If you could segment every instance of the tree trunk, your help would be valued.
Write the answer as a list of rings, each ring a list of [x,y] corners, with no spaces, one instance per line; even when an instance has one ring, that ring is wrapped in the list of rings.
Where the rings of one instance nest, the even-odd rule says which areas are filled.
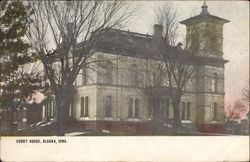
[[[65,134],[66,127],[68,119],[69,114],[69,110],[70,104],[72,100],[73,94],[73,86],[69,86],[65,85],[67,86],[60,86],[56,91],[56,95],[55,93],[56,98],[57,112],[57,128],[56,132],[57,136],[64,136]]]
[[[14,131],[12,132],[16,131],[16,129],[14,123],[14,110],[12,108],[9,110],[10,124],[10,131]]]
[[[180,111],[180,102],[181,102],[180,98],[178,99],[176,99],[173,103],[173,108],[174,116],[173,127],[175,132],[177,132],[181,126]]]

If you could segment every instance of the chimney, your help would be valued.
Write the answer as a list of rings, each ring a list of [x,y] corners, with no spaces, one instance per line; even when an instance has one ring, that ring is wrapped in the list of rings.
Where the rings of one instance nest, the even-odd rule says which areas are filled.
[[[162,34],[163,30],[163,26],[159,24],[155,24],[154,27],[154,34],[153,35],[154,39],[162,39],[163,38]]]

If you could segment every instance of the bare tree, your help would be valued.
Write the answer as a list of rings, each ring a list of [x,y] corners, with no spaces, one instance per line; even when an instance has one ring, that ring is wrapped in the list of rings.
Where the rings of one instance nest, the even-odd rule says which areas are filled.
[[[168,1],[169,2],[165,2],[161,7],[157,8],[155,18],[155,23],[160,24],[163,26],[163,37],[165,41],[168,45],[176,45],[176,43],[178,39],[179,34],[178,31],[179,28],[177,18],[178,20],[178,15],[177,10],[173,7],[172,3]]]
[[[194,25],[187,34],[185,42],[186,42],[185,48],[181,46],[184,45],[180,42],[176,45],[178,39],[178,33],[177,12],[169,2],[168,2],[157,10],[156,15],[155,22],[159,24],[154,27],[160,28],[164,28],[162,30],[163,34],[157,35],[154,36],[154,49],[160,60],[164,63],[164,67],[165,71],[164,74],[168,80],[169,94],[172,102],[174,117],[173,126],[176,130],[181,127],[180,110],[181,97],[184,95],[183,91],[184,87],[193,75],[194,73],[198,71],[202,74],[206,75],[206,72],[200,69],[198,59],[205,56],[208,50],[208,46],[204,46],[203,39],[207,33],[204,33],[202,37],[199,34],[200,29]],[[198,51],[199,53],[199,58],[190,53],[194,53]],[[200,49],[202,46],[202,50]]]
[[[228,109],[228,113],[226,117],[226,123],[227,123],[231,120],[237,120],[241,118],[243,113],[245,113],[247,111],[247,107],[241,100],[237,100],[237,102],[236,100],[233,107],[230,106],[226,109]]]
[[[68,2],[64,1],[44,1],[42,2],[29,2],[29,4],[33,9],[33,16],[31,19],[32,22],[29,29],[27,36],[34,50],[35,50],[44,66],[45,73],[49,80],[51,88],[55,95],[57,108],[57,135],[64,135],[68,113],[74,90],[73,84],[80,70],[94,61],[91,57],[95,52],[94,47],[97,41],[101,39],[103,31],[112,28],[119,28],[126,24],[133,11],[132,11],[126,6],[127,2],[119,1],[72,1]]]
[[[249,94],[250,94],[249,89],[246,85],[242,90],[242,92],[243,100],[247,103],[248,107],[250,105],[250,101]]]

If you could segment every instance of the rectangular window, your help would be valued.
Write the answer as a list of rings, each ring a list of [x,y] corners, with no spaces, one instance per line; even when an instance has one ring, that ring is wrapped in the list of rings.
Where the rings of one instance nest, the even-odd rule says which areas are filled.
[[[49,116],[54,117],[54,109],[53,100],[50,101],[51,113],[50,111],[51,115]]]
[[[187,105],[187,111],[186,109],[187,113],[186,111],[187,116],[186,114],[186,119],[189,120],[191,119],[190,116],[191,111],[190,113],[191,109],[190,111],[191,107],[190,109],[190,102],[188,102]]]
[[[107,117],[111,117],[112,115],[112,100],[111,96],[107,96],[106,99],[105,103],[106,101],[105,106],[105,116]]]
[[[72,117],[73,111],[73,100],[70,104],[69,113],[69,117]]]
[[[54,113],[53,113],[56,118],[57,115],[57,111],[56,100],[54,99],[53,101]]]
[[[84,110],[85,106],[84,101],[84,97],[81,97],[80,111],[80,116],[83,117],[84,115]]]
[[[89,96],[85,97],[85,106],[84,113],[84,117],[88,117],[89,115],[89,97],[87,97]]]
[[[129,100],[128,107],[129,105],[128,110],[129,110],[128,113],[128,117],[133,118],[138,118],[139,116],[139,99],[135,98],[137,99],[129,98]]]
[[[182,102],[181,109],[181,120],[185,120],[185,102]]]
[[[213,78],[211,81],[211,91],[214,92],[215,92],[215,80]]]
[[[109,61],[108,60],[106,67],[106,72],[105,76],[106,78],[106,83],[108,84],[112,84],[112,77],[113,67],[111,62]]]
[[[89,97],[87,96],[85,97],[81,97],[80,110],[80,116],[83,117],[88,117],[89,115]],[[73,106],[72,104],[71,107]]]
[[[127,116],[132,117],[133,115],[132,116],[133,113],[133,99],[131,98],[129,98],[129,115]]]
[[[217,119],[218,121],[218,105],[215,101],[212,106],[212,120],[216,121]]]
[[[164,107],[165,105],[165,113],[166,117],[164,118],[169,119],[169,99],[165,98],[164,103],[165,101]]]
[[[87,70],[88,69],[84,68],[82,70],[82,85],[86,85],[88,81],[87,78],[88,78],[87,74],[88,76],[87,71]]]
[[[135,104],[134,113],[134,117],[138,118],[139,116],[139,99],[135,99]]]
[[[51,117],[51,103],[52,102],[48,101],[47,106],[48,113],[47,117]]]

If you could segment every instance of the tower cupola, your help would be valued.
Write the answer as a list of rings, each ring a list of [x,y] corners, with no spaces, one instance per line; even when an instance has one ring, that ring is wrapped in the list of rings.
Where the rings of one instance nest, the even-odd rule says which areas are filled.
[[[186,25],[186,49],[193,52],[196,55],[198,55],[206,53],[206,57],[207,56],[218,58],[222,58],[223,56],[223,26],[224,24],[229,22],[228,20],[215,16],[209,13],[207,5],[205,1],[204,3],[201,7],[201,13],[197,15],[182,21],[179,23]]]
[[[207,7],[206,3],[205,1],[202,7],[201,6],[202,10],[200,14],[203,15],[208,15],[209,13],[207,9],[208,9],[208,5]]]

